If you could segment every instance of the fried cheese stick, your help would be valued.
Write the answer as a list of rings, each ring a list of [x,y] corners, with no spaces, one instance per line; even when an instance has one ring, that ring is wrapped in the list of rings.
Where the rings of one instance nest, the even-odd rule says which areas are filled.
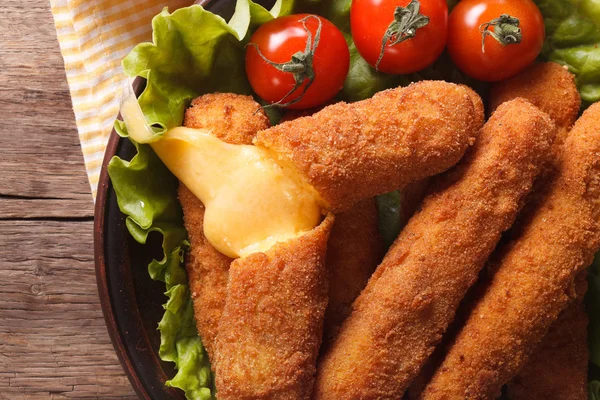
[[[562,65],[552,62],[534,64],[513,78],[496,84],[491,87],[489,97],[491,111],[495,110],[498,106],[506,101],[520,97],[528,100],[551,117],[557,126],[557,135],[553,145],[554,152],[559,151],[570,130],[578,116],[581,103],[580,95],[576,88],[574,75],[569,72]]]
[[[527,100],[548,114],[557,127],[557,136],[552,147],[552,156],[534,185],[534,189],[529,193],[523,213],[527,213],[531,204],[536,204],[536,199],[543,195],[544,186],[556,167],[558,156],[568,132],[577,118],[580,105],[580,97],[575,83],[574,76],[557,63],[536,63],[515,77],[492,86],[490,92],[490,107],[492,111],[505,102],[520,97]],[[411,398],[418,398],[437,369],[441,365],[447,349],[435,352],[440,359],[430,363],[432,368],[424,373],[420,383],[422,388],[415,387]],[[479,283],[477,290],[479,294],[474,299],[483,295],[488,280]],[[468,306],[469,310],[473,308],[476,301],[472,300]],[[516,226],[521,222],[518,216]],[[489,271],[487,275],[492,275],[494,271]],[[468,313],[462,318],[466,320]]]
[[[214,361],[214,346],[218,325],[225,303],[228,272],[232,259],[219,252],[208,242],[203,232],[204,204],[182,184],[179,185],[178,196],[184,212],[184,223],[188,233],[191,246],[185,263],[191,290],[198,332],[211,361]],[[208,94],[194,99],[184,116],[184,126],[192,128],[202,128],[209,129],[213,135],[224,141],[234,144],[251,144],[257,131],[268,127],[268,120],[262,111],[256,112],[259,106],[250,96],[227,94]]]
[[[491,268],[496,271],[484,295],[477,304],[437,372],[424,392],[423,399],[487,399],[499,395],[501,387],[518,373],[559,314],[571,300],[574,277],[589,265],[600,246],[600,132],[597,128],[600,117],[600,104],[595,104],[588,109],[577,122],[565,140],[558,164],[557,173],[547,181],[547,194],[540,197],[536,207],[528,207],[517,230],[511,234],[511,241],[500,249],[492,261]]]
[[[301,236],[276,245],[263,253],[256,253],[235,260],[230,266],[227,301],[220,322],[216,345],[216,386],[219,400],[240,400],[260,399],[271,400],[308,399],[312,391],[318,352],[322,337],[323,319],[328,297],[328,275],[325,263],[326,247],[333,219],[331,213],[319,226]]]
[[[399,399],[433,350],[453,317],[456,309],[499,239],[502,232],[509,228],[549,153],[549,149],[555,133],[554,125],[548,116],[524,100],[515,100],[501,105],[483,128],[475,145],[454,169],[440,178],[424,202],[420,211],[412,217],[353,306],[353,312],[343,324],[337,338],[319,365],[315,394],[315,399]]]
[[[290,161],[317,191],[325,203],[326,208],[334,212],[344,211],[360,200],[401,188],[407,184],[441,172],[457,163],[476,136],[483,117],[472,100],[473,93],[461,86],[441,81],[423,81],[409,86],[380,92],[369,99],[350,104],[341,102],[327,107],[311,116],[288,121],[258,133],[254,144],[268,148],[280,159]]]
[[[352,303],[366,285],[368,280],[383,256],[383,243],[379,233],[377,205],[373,197],[359,202],[347,211],[337,214],[330,235],[327,252],[327,266],[329,270],[329,299],[327,308],[325,313],[323,341],[321,352],[336,335],[340,325],[350,313]],[[325,107],[320,107],[315,109],[305,110],[288,110],[283,116],[281,122],[290,121],[301,117],[310,116]]]
[[[587,316],[583,304],[583,297],[587,287],[585,271],[578,276],[576,284],[577,298],[567,309],[563,311],[544,338],[542,343],[516,377],[509,382],[507,388],[508,398],[513,400],[557,398],[566,400],[587,399],[586,389],[588,364],[587,343]],[[518,97],[524,97],[550,116],[558,127],[557,138],[553,145],[553,157],[545,172],[538,180],[531,200],[533,205],[537,204],[535,197],[543,194],[553,171],[558,167],[557,163],[565,140],[578,115],[581,102],[573,74],[558,63],[536,63],[514,78],[494,85],[490,91],[490,104],[493,109],[503,102]],[[527,205],[524,212],[528,212]]]
[[[506,393],[509,400],[543,400],[550,399],[573,400],[587,400],[588,362],[589,356],[588,352],[587,335],[588,316],[583,302],[585,293],[587,289],[587,271],[583,271],[577,276],[575,285],[576,299],[561,313],[548,332],[537,349],[516,377],[508,384]]]
[[[378,224],[378,211],[374,198],[369,198],[361,201],[347,211],[337,215],[330,236],[327,253],[327,265],[330,271],[329,296],[329,301],[325,315],[324,332],[324,343],[329,343],[337,333],[341,324],[350,313],[352,304],[366,285],[370,277],[383,256],[383,243],[379,233]]]

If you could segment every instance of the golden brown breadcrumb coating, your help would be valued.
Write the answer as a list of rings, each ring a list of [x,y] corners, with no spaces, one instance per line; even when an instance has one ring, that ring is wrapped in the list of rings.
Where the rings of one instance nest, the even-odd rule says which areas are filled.
[[[578,298],[567,310],[563,311],[530,359],[517,376],[508,383],[508,397],[514,400],[527,399],[587,399],[586,389],[588,361],[586,337],[587,316],[582,303],[586,285],[585,272],[579,275],[577,284]],[[555,63],[542,63],[530,67],[514,78],[494,85],[490,92],[490,103],[495,107],[500,102],[519,97],[524,97],[549,115],[557,126],[557,138],[553,145],[553,158],[534,186],[534,192],[529,199],[531,205],[524,208],[524,216],[533,211],[540,200],[535,198],[543,196],[548,189],[548,182],[556,171],[559,158],[566,137],[577,117],[580,106],[580,98],[573,75],[565,68]],[[518,217],[517,226],[521,223]]]
[[[506,101],[519,97],[526,99],[545,112],[552,118],[558,128],[554,146],[561,146],[569,131],[578,117],[581,104],[581,99],[575,83],[575,76],[564,67],[554,62],[533,64],[524,71],[512,78],[492,85],[489,96],[489,104],[492,111]]]
[[[513,229],[510,235],[511,240],[497,251],[490,264],[495,273],[484,295],[478,302],[441,366],[424,392],[423,399],[474,399],[493,398],[500,394],[500,388],[518,373],[557,317],[573,297],[574,277],[591,263],[595,252],[600,248],[600,141],[598,125],[600,118],[600,104],[593,104],[579,119],[566,139],[558,164],[558,171],[554,177],[548,179],[546,195],[536,198],[537,204],[525,210],[517,229]]]
[[[350,313],[352,304],[365,286],[376,267],[382,259],[384,251],[382,239],[379,232],[377,203],[374,198],[368,198],[360,201],[347,211],[337,214],[330,236],[327,253],[327,264],[329,271],[329,302],[325,313],[324,330],[324,341],[320,351],[334,338],[342,322]],[[322,106],[314,109],[306,110],[288,110],[282,117],[282,122],[289,121],[299,118],[312,115],[326,107]]]
[[[258,133],[254,143],[272,150],[280,159],[290,160],[298,170],[318,192],[330,210],[339,212],[347,209],[360,200],[400,188],[411,182],[442,172],[457,163],[476,136],[482,118],[471,99],[472,93],[459,85],[438,81],[422,81],[403,88],[392,89],[380,92],[369,99],[350,104],[341,102],[327,107],[311,116],[299,118],[278,125]]]
[[[340,325],[350,313],[352,304],[356,298],[365,287],[371,275],[383,257],[384,250],[378,227],[378,211],[374,198],[361,201],[347,211],[337,215],[333,226],[328,244],[327,257],[327,265],[330,271],[329,300],[325,315],[324,332],[324,342],[329,342],[336,334]]]
[[[563,311],[552,325],[539,346],[520,372],[507,386],[506,394],[509,400],[546,400],[550,399],[571,400],[587,400],[588,364],[589,356],[588,352],[587,335],[588,316],[583,302],[585,293],[587,289],[587,271],[583,271],[577,276],[575,285],[576,299]]]
[[[460,84],[462,85],[458,85],[465,90],[467,94],[470,98],[473,103],[475,112],[473,121],[473,129],[478,130],[484,125],[485,121],[485,110],[482,98],[481,98],[477,92],[470,87],[466,85]]]
[[[183,209],[185,226],[188,232],[191,247],[186,260],[186,268],[193,300],[197,328],[210,360],[214,361],[214,346],[218,325],[225,302],[229,266],[232,260],[216,250],[208,241],[203,233],[204,205],[181,183],[177,192]],[[208,94],[192,100],[192,106],[185,111],[184,126],[192,128],[207,128],[218,138],[232,144],[251,144],[257,130],[268,128],[268,121],[263,111],[255,112],[260,106],[249,96],[226,94]]]
[[[214,361],[214,344],[217,334],[218,325],[225,303],[229,266],[233,260],[219,252],[208,242],[203,232],[204,206],[200,200],[180,182],[178,194],[184,213],[184,222],[191,245],[185,264],[193,302],[196,323],[199,335],[211,361]]]
[[[420,211],[412,217],[354,304],[352,313],[343,324],[337,338],[319,364],[315,394],[315,399],[400,399],[441,338],[466,291],[473,283],[503,231],[509,228],[549,153],[555,130],[550,118],[525,100],[514,100],[499,107],[482,129],[474,146],[454,169],[441,176],[423,203]]]
[[[269,120],[264,112],[251,96],[247,96],[230,93],[213,93],[203,95],[192,100],[190,107],[185,112],[183,126],[193,128],[202,128],[210,130],[218,138],[228,143],[235,144],[251,144],[257,132],[269,127]]]
[[[216,346],[216,386],[219,400],[244,400],[248,399],[283,400],[309,399],[313,386],[317,356],[322,337],[323,319],[328,297],[328,274],[325,262],[327,243],[333,219],[331,213],[318,227],[301,236],[276,245],[264,253],[256,253],[244,258],[236,259],[230,266],[227,301],[220,323]]]

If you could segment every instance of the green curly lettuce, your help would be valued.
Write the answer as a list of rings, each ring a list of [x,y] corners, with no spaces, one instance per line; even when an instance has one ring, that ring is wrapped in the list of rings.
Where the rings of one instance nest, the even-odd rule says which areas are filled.
[[[146,79],[146,86],[138,101],[149,124],[158,127],[157,134],[161,134],[167,129],[181,125],[184,111],[190,100],[202,94],[216,92],[230,92],[249,95],[251,91],[244,69],[244,40],[251,28],[290,11],[293,5],[293,0],[278,0],[272,9],[268,10],[249,0],[238,0],[235,12],[229,23],[219,16],[214,14],[200,6],[192,6],[170,13],[166,8],[152,20],[153,42],[138,44],[123,60],[123,67],[126,74],[131,77],[139,76]]]
[[[570,71],[576,75],[578,87],[585,106],[600,100],[600,2],[596,0],[537,0],[536,2],[543,15],[548,38],[541,58],[559,63],[568,67]]]

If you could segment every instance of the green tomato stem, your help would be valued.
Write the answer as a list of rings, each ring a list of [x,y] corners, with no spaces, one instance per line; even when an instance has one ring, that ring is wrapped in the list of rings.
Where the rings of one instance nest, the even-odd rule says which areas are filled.
[[[403,42],[415,36],[418,29],[428,25],[430,20],[428,16],[420,14],[420,2],[417,0],[412,0],[406,7],[398,6],[394,12],[394,19],[388,27],[382,39],[381,51],[378,59],[375,65],[375,69],[378,70],[379,65],[383,58],[386,47],[395,45]]]
[[[517,44],[522,42],[522,35],[520,27],[519,29],[520,22],[518,18],[506,14],[502,14],[497,18],[485,23],[481,24],[479,28],[482,35],[482,53],[485,53],[485,37],[490,35],[502,45],[505,46],[511,44]],[[491,27],[495,27],[493,31],[490,30]]]
[[[309,15],[300,20],[307,34],[307,39],[304,51],[299,51],[292,55],[291,60],[284,63],[276,63],[266,58],[262,53],[257,45],[253,43],[249,43],[248,45],[254,46],[259,56],[267,63],[280,71],[293,74],[295,85],[283,98],[276,102],[268,105],[263,106],[263,108],[276,107],[287,107],[300,101],[314,81],[315,75],[313,67],[313,61],[315,52],[319,43],[322,26],[321,20],[317,17],[313,15]],[[318,25],[313,42],[311,32],[306,25],[306,20],[310,18],[314,18],[318,20]],[[284,101],[302,86],[306,82],[299,96],[292,100],[287,102]]]

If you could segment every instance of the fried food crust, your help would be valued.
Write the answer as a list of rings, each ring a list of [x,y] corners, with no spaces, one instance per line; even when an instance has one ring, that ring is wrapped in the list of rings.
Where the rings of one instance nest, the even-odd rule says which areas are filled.
[[[509,400],[545,400],[550,399],[573,400],[587,400],[588,362],[587,327],[589,318],[583,302],[585,293],[587,289],[587,271],[583,271],[577,276],[575,286],[576,298],[559,316],[553,324],[539,346],[520,372],[507,386],[506,394]]]
[[[454,169],[440,178],[424,202],[420,211],[410,220],[353,306],[353,312],[343,325],[337,338],[319,366],[315,394],[315,399],[399,399],[425,362],[454,316],[456,309],[499,239],[502,231],[508,229],[548,154],[556,130],[549,117],[524,100],[514,100],[501,106],[483,128],[475,145]]]
[[[495,273],[484,296],[480,299],[439,369],[425,391],[423,399],[484,399],[499,396],[501,386],[518,373],[559,314],[573,298],[574,277],[589,265],[600,246],[600,132],[597,128],[597,122],[600,118],[600,103],[590,107],[576,123],[566,140],[558,165],[558,173],[548,181],[547,195],[539,198],[538,203],[524,211],[521,224],[511,234],[511,240],[498,251],[490,264]]]
[[[186,111],[183,125],[187,127],[210,130],[214,136],[228,143],[235,144],[251,144],[257,132],[269,128],[269,122],[265,113],[251,96],[247,96],[229,93],[214,93],[204,95],[196,98],[192,101],[190,106]]]
[[[203,233],[204,205],[180,182],[178,196],[183,209],[185,226],[188,232],[191,247],[185,263],[192,295],[197,328],[210,360],[214,360],[214,343],[217,335],[218,325],[225,303],[229,266],[233,260],[216,250],[208,241]],[[193,100],[191,107],[186,110],[184,121],[185,127],[209,129],[217,138],[232,144],[251,144],[257,130],[268,128],[268,120],[262,111],[255,113],[259,106],[250,96],[227,94],[207,94]]]
[[[581,104],[581,99],[575,83],[575,76],[562,66],[553,62],[535,63],[513,78],[494,84],[490,90],[490,110],[494,110],[501,104],[509,100],[520,97],[528,100],[541,110],[547,113],[554,121],[558,129],[554,147],[561,147],[567,135],[578,117]]]
[[[587,317],[583,304],[583,296],[587,287],[585,272],[578,275],[576,286],[577,298],[567,309],[563,311],[544,338],[542,343],[516,377],[507,384],[507,397],[512,400],[531,399],[531,400],[553,398],[571,400],[588,398],[586,391],[588,362],[587,337]],[[574,76],[563,67],[555,63],[540,63],[532,66],[516,77],[493,86],[490,92],[491,97],[490,102],[493,108],[503,101],[518,97],[524,97],[549,115],[558,127],[557,138],[553,145],[553,157],[547,168],[536,183],[530,200],[531,206],[525,206],[524,215],[531,213],[540,200],[535,198],[543,196],[548,190],[548,181],[556,171],[558,161],[566,138],[577,117],[580,106],[580,98],[575,82]],[[519,217],[517,225],[521,224]]]
[[[259,132],[254,144],[268,148],[281,159],[290,160],[313,187],[318,191],[328,208],[335,212],[344,211],[360,200],[400,188],[411,182],[442,172],[457,163],[476,136],[482,117],[470,97],[475,94],[460,86],[442,81],[423,81],[406,87],[382,91],[369,99],[350,104],[341,102],[327,107],[311,116],[296,119]]]
[[[352,304],[366,285],[371,275],[383,257],[384,249],[378,226],[378,211],[374,198],[369,198],[361,201],[347,211],[337,215],[333,226],[328,244],[327,255],[327,265],[330,271],[329,302],[325,313],[324,334],[324,343],[330,342],[336,334],[341,324],[350,313]]]
[[[216,386],[220,400],[268,399],[273,400],[308,399],[312,391],[315,372],[316,360],[322,336],[323,319],[328,297],[328,274],[325,264],[326,247],[334,216],[329,215],[319,226],[302,236],[274,246],[265,253],[256,253],[244,258],[236,259],[230,266],[227,302],[220,323],[216,346]]]
[[[203,232],[204,206],[200,200],[180,182],[178,194],[184,213],[184,222],[191,246],[185,262],[193,303],[196,323],[199,335],[211,361],[214,360],[214,344],[217,334],[218,323],[225,305],[229,266],[233,260],[219,252],[208,242]]]

